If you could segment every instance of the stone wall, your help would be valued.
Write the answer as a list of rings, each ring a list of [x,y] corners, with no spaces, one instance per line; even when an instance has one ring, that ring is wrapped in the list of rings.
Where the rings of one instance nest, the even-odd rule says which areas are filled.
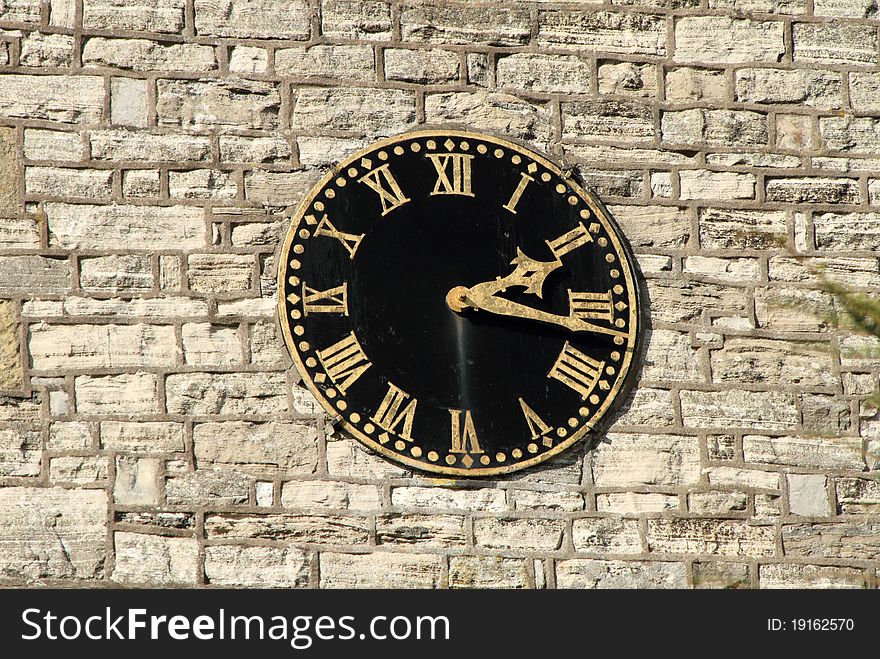
[[[0,584],[350,587],[354,586],[669,587],[877,587],[880,562],[880,420],[865,400],[878,389],[877,344],[828,322],[837,305],[817,286],[816,271],[875,293],[880,289],[880,25],[873,0],[650,0],[471,2],[256,0],[9,0],[0,3],[0,389]],[[520,139],[576,169],[610,206],[637,251],[652,314],[640,383],[596,451],[575,450],[543,467],[490,481],[451,481],[414,474],[369,453],[334,429],[298,380],[275,327],[275,250],[291,209],[329,165],[372,140],[425,124],[456,124]]]

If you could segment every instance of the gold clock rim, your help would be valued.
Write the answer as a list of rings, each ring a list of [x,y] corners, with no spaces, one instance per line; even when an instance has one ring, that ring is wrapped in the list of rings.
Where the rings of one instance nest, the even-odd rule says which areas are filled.
[[[422,128],[379,139],[353,153],[335,165],[309,189],[292,216],[290,225],[282,241],[278,263],[276,313],[286,348],[302,380],[327,413],[334,418],[340,418],[343,428],[364,446],[397,463],[401,463],[420,471],[467,478],[505,475],[540,464],[564,452],[579,442],[602,421],[624,385],[632,375],[631,370],[641,331],[640,298],[634,265],[629,262],[630,252],[621,243],[622,231],[613,217],[596,197],[576,181],[563,175],[563,170],[547,156],[503,137],[456,128]],[[311,378],[301,358],[287,321],[284,295],[286,266],[291,246],[299,225],[309,207],[324,187],[346,167],[378,149],[406,140],[430,137],[452,137],[483,140],[514,151],[539,163],[569,185],[605,226],[621,261],[621,268],[635,304],[630,304],[629,334],[619,376],[602,405],[583,426],[548,450],[529,459],[498,467],[463,468],[434,464],[411,458],[386,448],[349,423],[324,395]]]

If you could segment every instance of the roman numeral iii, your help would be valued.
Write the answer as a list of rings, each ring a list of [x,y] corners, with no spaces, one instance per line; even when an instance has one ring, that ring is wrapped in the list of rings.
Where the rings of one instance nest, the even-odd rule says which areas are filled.
[[[451,453],[472,453],[476,454],[483,453],[478,440],[470,410],[458,410],[450,409],[449,411],[451,418]]]
[[[383,216],[411,200],[405,196],[397,181],[389,170],[389,166],[387,163],[370,171],[358,180],[369,187],[378,194],[381,203],[382,211],[381,215]]]
[[[580,395],[582,399],[586,399],[596,385],[601,375],[605,365],[604,361],[600,362],[590,357],[572,346],[566,341],[562,351],[549,372],[547,377],[556,379],[572,389]]]
[[[412,398],[408,394],[389,382],[389,388],[375,414],[371,417],[374,422],[386,431],[396,433],[405,440],[412,441],[411,433],[418,399]],[[399,431],[398,426],[402,426]]]
[[[454,194],[474,197],[471,186],[471,167],[472,155],[458,154],[428,154],[428,158],[432,160],[438,176],[435,186],[430,195]]]
[[[303,308],[305,315],[320,313],[336,313],[348,316],[347,301],[347,283],[322,291],[308,287],[304,282],[302,286]]]
[[[340,341],[317,353],[322,365],[332,381],[343,394],[371,365],[353,332]]]

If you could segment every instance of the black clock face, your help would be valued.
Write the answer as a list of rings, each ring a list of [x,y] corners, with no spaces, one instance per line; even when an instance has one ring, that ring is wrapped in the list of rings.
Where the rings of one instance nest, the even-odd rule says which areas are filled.
[[[362,443],[392,459],[423,470],[461,476],[482,476],[513,471],[542,461],[561,452],[589,433],[627,392],[640,332],[638,295],[632,256],[619,229],[601,204],[545,158],[518,145],[486,135],[451,130],[409,133],[377,143],[340,164],[314,188],[297,212],[282,247],[279,277],[279,308],[285,341],[306,383],[322,404]]]

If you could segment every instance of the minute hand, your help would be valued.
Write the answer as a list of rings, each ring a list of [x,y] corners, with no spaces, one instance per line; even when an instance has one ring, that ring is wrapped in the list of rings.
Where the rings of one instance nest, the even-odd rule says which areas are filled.
[[[514,302],[495,295],[510,284],[503,279],[483,283],[470,287],[465,293],[465,300],[468,305],[477,309],[500,315],[527,319],[550,324],[558,325],[575,332],[585,331],[613,336],[626,337],[626,333],[594,324],[583,320],[572,314],[565,316],[547,312]]]

